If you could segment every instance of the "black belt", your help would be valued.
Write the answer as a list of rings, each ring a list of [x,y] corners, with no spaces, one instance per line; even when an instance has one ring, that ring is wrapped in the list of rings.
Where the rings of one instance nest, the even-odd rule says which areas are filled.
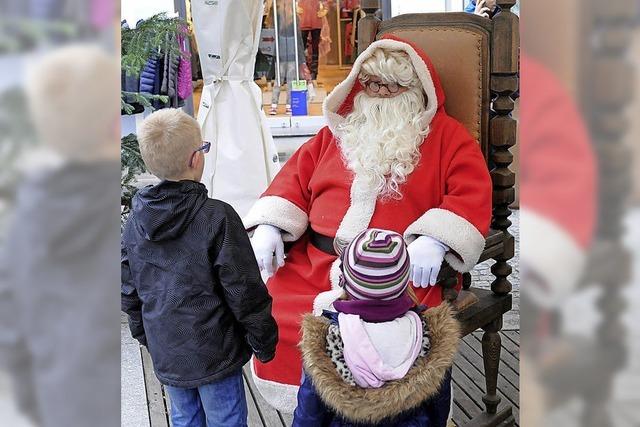
[[[313,229],[309,228],[310,240],[311,244],[315,247],[321,251],[325,253],[333,256],[337,256],[337,253],[335,251],[333,243],[334,243],[334,238],[323,235],[316,232]]]

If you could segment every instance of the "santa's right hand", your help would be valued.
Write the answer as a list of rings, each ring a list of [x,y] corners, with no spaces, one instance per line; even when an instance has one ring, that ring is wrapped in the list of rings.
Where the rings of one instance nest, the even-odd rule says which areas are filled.
[[[271,277],[279,267],[284,266],[284,245],[280,229],[274,226],[266,224],[262,224],[256,227],[251,241],[258,265],[261,270],[266,272],[267,277]]]

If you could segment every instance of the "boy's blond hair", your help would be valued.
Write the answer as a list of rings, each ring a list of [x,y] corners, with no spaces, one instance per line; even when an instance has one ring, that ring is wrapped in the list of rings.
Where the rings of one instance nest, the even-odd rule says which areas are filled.
[[[153,113],[144,120],[138,131],[138,140],[142,157],[148,170],[161,179],[175,179],[182,178],[188,167],[192,154],[202,146],[202,138],[199,124],[195,119],[180,110],[167,108]]]

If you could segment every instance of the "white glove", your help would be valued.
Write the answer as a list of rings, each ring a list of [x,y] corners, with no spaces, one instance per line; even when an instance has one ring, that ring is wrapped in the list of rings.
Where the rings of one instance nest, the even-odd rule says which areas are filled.
[[[450,248],[437,240],[429,236],[419,236],[416,240],[409,244],[407,249],[410,257],[411,265],[411,269],[410,276],[412,279],[414,287],[426,287],[435,285],[445,254]]]
[[[259,268],[267,273],[267,277],[271,277],[279,267],[284,266],[284,245],[280,229],[274,226],[266,224],[262,224],[256,227],[251,241]]]

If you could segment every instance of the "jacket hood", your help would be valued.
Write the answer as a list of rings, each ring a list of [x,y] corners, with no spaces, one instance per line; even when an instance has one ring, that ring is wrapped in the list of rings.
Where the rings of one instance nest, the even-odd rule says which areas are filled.
[[[354,98],[363,88],[358,78],[363,62],[372,56],[373,52],[378,48],[394,50],[400,50],[406,52],[409,56],[427,97],[426,116],[427,123],[431,123],[436,113],[440,110],[444,111],[445,94],[438,75],[430,59],[425,52],[409,42],[392,35],[386,35],[374,42],[363,52],[357,58],[347,78],[338,85],[334,89],[326,98],[323,104],[323,112],[331,131],[335,134],[338,126],[352,110]]]
[[[182,181],[176,182],[164,181],[154,186],[147,187],[137,192],[132,204],[132,209],[135,229],[146,239],[152,241],[159,241],[168,240],[178,237],[192,221],[200,209],[207,200],[207,190],[203,184],[192,181]]]
[[[460,337],[460,327],[458,322],[453,316],[453,311],[446,302],[439,306],[426,311],[423,315],[429,330],[431,347],[426,357],[419,357],[403,379],[388,382],[378,388],[362,388],[348,384],[341,377],[326,351],[326,338],[330,321],[323,317],[316,317],[309,314],[303,319],[303,336],[300,345],[305,372],[310,376],[319,396],[331,409],[344,418],[355,423],[375,424],[414,409],[438,393],[447,370],[452,366]]]

